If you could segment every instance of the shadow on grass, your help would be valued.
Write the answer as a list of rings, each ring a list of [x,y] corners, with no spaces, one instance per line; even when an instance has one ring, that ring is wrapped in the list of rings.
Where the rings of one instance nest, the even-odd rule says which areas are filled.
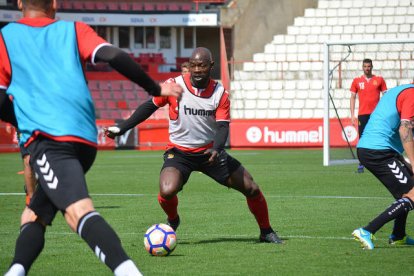
[[[238,242],[260,244],[258,237],[241,238],[239,237],[224,237],[222,238],[218,238],[208,239],[195,241],[191,241],[181,240],[180,238],[180,244],[206,244],[223,243],[227,243],[232,242],[230,243]],[[284,243],[288,239],[283,239]]]

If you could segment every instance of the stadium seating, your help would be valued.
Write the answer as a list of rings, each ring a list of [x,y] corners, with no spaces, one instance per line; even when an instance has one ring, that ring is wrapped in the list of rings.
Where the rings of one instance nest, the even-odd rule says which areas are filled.
[[[244,62],[242,68],[236,68],[231,86],[232,94],[232,118],[323,118],[323,47],[325,41],[390,39],[403,38],[414,38],[412,27],[414,15],[414,8],[409,0],[398,0],[392,1],[318,0],[318,8],[306,9],[304,16],[295,18],[293,25],[287,27],[287,34],[275,34],[272,41],[265,45],[264,51],[253,55],[253,60],[249,62]],[[366,46],[359,52],[352,53],[352,59],[345,71],[341,69],[343,73],[341,81],[335,79],[332,84],[335,89],[333,97],[341,117],[349,117],[349,90],[353,78],[362,74],[361,61],[367,57],[373,60],[374,68],[373,73],[384,77],[389,88],[400,84],[409,83],[414,75],[414,64],[412,60],[413,45],[402,51],[390,49],[386,57],[377,53],[381,50],[379,45],[374,44]],[[408,70],[399,70],[401,63],[411,64]]]
[[[118,6],[118,2],[108,2],[107,5],[108,10],[111,11],[118,11],[120,8],[120,6]],[[125,5],[125,3],[122,4]]]
[[[84,1],[84,5],[83,3],[85,9],[88,10],[92,11],[96,9],[96,2],[92,1]]]
[[[92,80],[88,82],[88,86],[95,104],[96,115],[98,119],[122,119],[127,117],[134,112],[136,108],[150,97],[141,87],[129,81],[125,80],[121,81],[117,80],[100,80],[98,81]],[[167,113],[163,112],[161,113],[154,114],[153,118],[164,119]]]

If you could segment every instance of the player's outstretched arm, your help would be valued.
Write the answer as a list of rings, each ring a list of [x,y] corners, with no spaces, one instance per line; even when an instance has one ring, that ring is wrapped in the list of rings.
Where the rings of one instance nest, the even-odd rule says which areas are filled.
[[[157,96],[169,96],[180,97],[183,91],[182,87],[180,85],[173,83],[160,85],[152,79],[150,77],[141,67],[138,63],[137,63],[125,52],[118,48],[111,45],[105,45],[98,49],[96,53],[94,62],[108,62],[111,66],[113,68],[126,77],[130,80],[139,85],[147,91],[150,95]]]
[[[158,108],[153,102],[151,98],[148,101],[139,106],[131,116],[127,119],[115,126],[111,126],[107,128],[104,128],[105,135],[112,139],[117,136],[123,135],[127,131],[132,128],[144,121],[152,115]]]

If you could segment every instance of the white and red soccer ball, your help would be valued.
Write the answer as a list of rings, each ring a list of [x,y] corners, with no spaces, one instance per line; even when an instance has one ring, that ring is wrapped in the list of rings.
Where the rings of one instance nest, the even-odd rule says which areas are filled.
[[[144,236],[144,241],[145,249],[151,254],[155,256],[168,256],[175,249],[177,240],[175,231],[169,226],[165,224],[154,224],[147,230]]]

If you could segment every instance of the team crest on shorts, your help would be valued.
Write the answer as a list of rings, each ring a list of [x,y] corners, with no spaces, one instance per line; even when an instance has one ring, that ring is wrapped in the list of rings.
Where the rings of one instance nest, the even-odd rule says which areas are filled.
[[[174,154],[171,154],[171,153],[167,155],[167,159],[173,159],[174,158]]]

